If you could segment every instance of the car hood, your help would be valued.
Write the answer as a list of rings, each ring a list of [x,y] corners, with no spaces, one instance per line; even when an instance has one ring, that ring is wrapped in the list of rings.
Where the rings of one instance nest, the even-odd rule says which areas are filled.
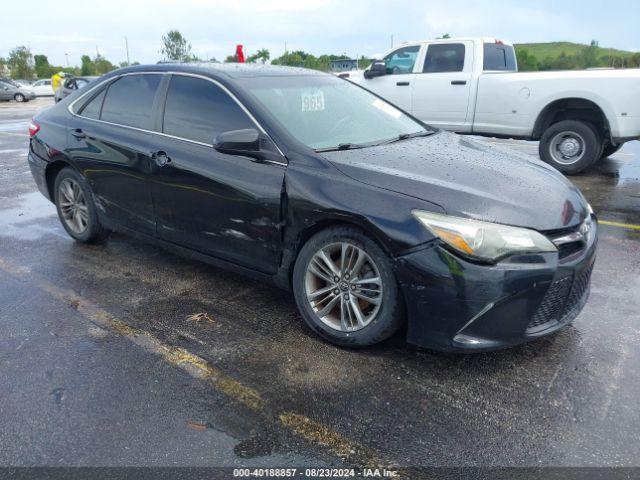
[[[488,145],[465,137],[445,132],[368,148],[327,152],[321,154],[345,175],[364,183],[418,198],[441,206],[448,214],[509,225],[532,228],[541,231],[549,231],[578,226],[588,214],[588,204],[578,189],[555,169],[531,156]]]

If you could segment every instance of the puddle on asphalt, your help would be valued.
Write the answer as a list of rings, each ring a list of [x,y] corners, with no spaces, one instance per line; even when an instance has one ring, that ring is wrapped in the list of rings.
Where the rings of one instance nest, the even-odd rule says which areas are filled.
[[[42,195],[38,192],[32,192],[18,197],[12,207],[0,210],[0,237],[11,237],[23,240],[36,240],[45,236],[54,235],[66,238],[58,224],[50,225],[50,222],[43,222],[42,219],[58,215],[55,206]]]

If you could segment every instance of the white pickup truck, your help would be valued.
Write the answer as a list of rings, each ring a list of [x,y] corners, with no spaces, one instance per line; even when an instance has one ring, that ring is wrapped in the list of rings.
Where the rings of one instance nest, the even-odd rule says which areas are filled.
[[[599,159],[610,155],[619,149],[623,143],[640,137],[640,69],[615,70],[601,69],[572,71],[518,72],[513,45],[491,38],[457,38],[405,43],[391,50],[380,60],[375,60],[367,70],[339,74],[383,97],[426,123],[455,132],[499,137],[538,140],[540,157],[564,173],[571,174],[581,171]]]

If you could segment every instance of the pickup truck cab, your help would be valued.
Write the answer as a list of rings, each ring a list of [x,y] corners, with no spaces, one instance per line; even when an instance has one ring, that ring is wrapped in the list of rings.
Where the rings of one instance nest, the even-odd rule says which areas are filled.
[[[626,142],[640,137],[640,69],[619,70],[603,69],[572,71],[519,72],[513,45],[493,38],[457,38],[410,42],[394,48],[365,70],[339,74],[383,97],[428,124],[460,133],[533,140],[540,140],[539,152],[542,159],[564,173],[570,174],[580,172],[599,159],[615,152]]]

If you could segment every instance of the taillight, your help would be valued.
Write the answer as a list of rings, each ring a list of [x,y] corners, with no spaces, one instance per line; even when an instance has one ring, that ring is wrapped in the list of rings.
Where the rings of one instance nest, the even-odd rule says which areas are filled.
[[[32,119],[29,125],[28,132],[29,130],[29,136],[32,137],[37,134],[40,130],[40,125]]]

